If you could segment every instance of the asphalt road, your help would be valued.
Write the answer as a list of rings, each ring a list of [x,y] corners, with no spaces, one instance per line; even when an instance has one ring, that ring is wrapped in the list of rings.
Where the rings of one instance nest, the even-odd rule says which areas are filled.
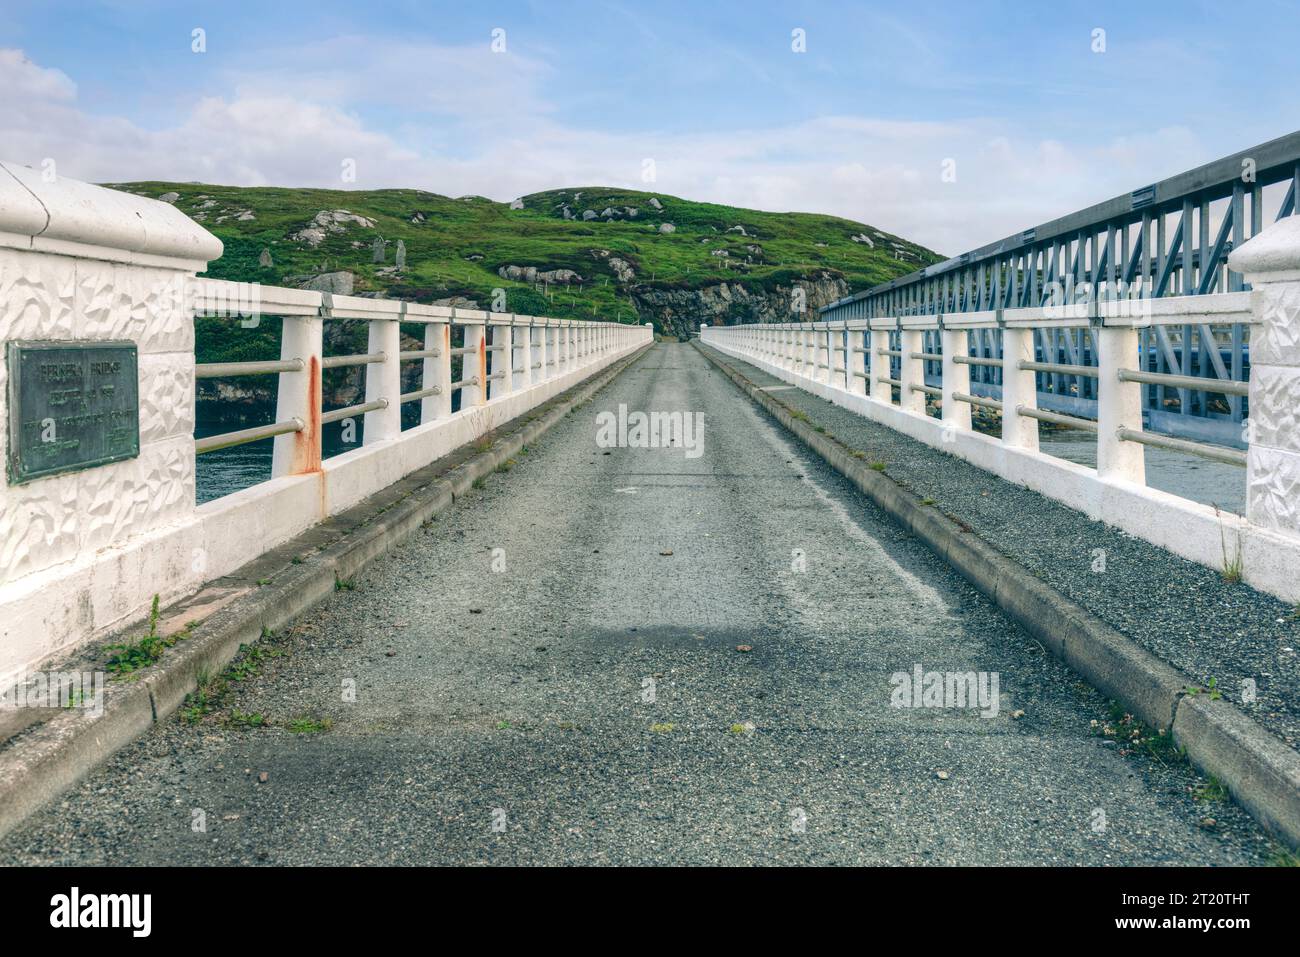
[[[1248,817],[1173,756],[1152,757],[1101,732],[1111,719],[1105,703],[926,550],[889,522],[761,413],[689,345],[660,344],[518,460],[285,633],[268,641],[255,669],[195,724],[173,718],[111,759],[72,793],[0,843],[0,861],[22,863],[236,864],[523,863],[1243,864],[1268,862],[1273,847]],[[999,711],[891,706],[892,674],[922,670],[997,674]],[[597,413],[640,409],[704,415],[700,449],[599,447]],[[329,729],[295,734],[286,726],[300,719]]]

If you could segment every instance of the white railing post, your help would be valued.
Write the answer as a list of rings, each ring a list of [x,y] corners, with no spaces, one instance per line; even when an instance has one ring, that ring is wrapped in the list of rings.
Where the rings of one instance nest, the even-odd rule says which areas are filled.
[[[493,364],[492,372],[494,376],[500,374],[502,378],[494,378],[490,384],[489,398],[499,398],[513,392],[513,327],[514,315],[510,314],[505,322],[492,326]]]
[[[832,384],[848,390],[849,384],[844,380],[849,371],[849,337],[845,334],[844,325],[837,329],[833,328],[828,330],[831,341],[831,358],[828,362],[829,367],[827,380]]]
[[[538,358],[540,365],[537,381],[545,381],[551,378],[550,362],[552,358],[552,349],[549,341],[551,334],[551,322],[550,318],[543,318],[541,326],[537,328],[538,338]]]
[[[532,325],[528,325],[528,338],[530,344],[528,348],[528,384],[533,385],[546,380],[546,321],[544,318],[541,325],[537,325],[535,319]]]
[[[427,423],[451,415],[451,354],[450,324],[446,322],[430,322],[425,326],[424,347],[426,351],[438,350],[439,355],[424,358],[422,365],[422,388],[440,387],[440,393],[421,400],[421,423]]]
[[[886,404],[892,404],[892,386],[886,381],[890,376],[890,357],[882,353],[882,349],[888,348],[890,327],[886,324],[887,320],[881,320],[879,326],[875,320],[871,324],[869,355],[870,395],[876,400]]]
[[[1039,447],[1037,418],[1017,414],[1017,407],[1037,409],[1036,375],[1033,371],[1019,369],[1020,361],[1033,362],[1035,354],[1032,329],[1003,327],[1002,332],[1003,348],[1002,383],[1002,441],[1009,446],[1036,451]]]
[[[1300,216],[1289,216],[1269,226],[1229,255],[1229,266],[1251,284],[1251,309],[1258,322],[1251,334],[1247,468],[1247,519],[1253,524],[1291,536],[1300,536],[1300,325]]]
[[[1142,426],[1141,383],[1121,381],[1118,370],[1135,368],[1139,358],[1139,331],[1133,328],[1115,328],[1101,327],[1096,329],[1098,348],[1098,399],[1097,468],[1099,479],[1118,479],[1145,485],[1144,445],[1121,439],[1118,431],[1125,428],[1140,433]]]
[[[321,362],[323,347],[323,316],[286,316],[282,319],[281,360],[299,360],[303,364],[298,371],[278,373],[276,421],[280,423],[296,417],[305,424],[302,431],[275,436],[273,440],[272,478],[318,471],[321,463]]]
[[[462,356],[462,380],[470,383],[461,388],[461,410],[486,403],[486,315],[482,323],[464,325],[464,348],[471,351]]]
[[[370,363],[365,366],[365,402],[369,403],[383,399],[387,404],[384,408],[366,412],[363,419],[363,446],[398,437],[401,431],[400,335],[399,322],[394,318],[368,320],[369,331],[367,351],[372,354],[383,353],[383,361]]]
[[[863,330],[859,328],[853,328],[848,331],[846,338],[846,347],[847,387],[850,392],[859,395],[864,395],[868,393],[867,373],[866,364],[864,358],[866,354],[864,344],[867,337]]]
[[[900,407],[924,415],[926,411],[926,394],[917,388],[924,385],[924,360],[914,358],[913,353],[923,352],[923,332],[918,329],[903,329],[900,334],[900,350],[902,354],[900,360]]]
[[[943,360],[941,373],[942,381],[941,416],[944,424],[956,429],[969,431],[972,427],[972,410],[968,402],[960,402],[952,398],[954,392],[970,394],[970,366],[956,361],[957,356],[966,357],[969,353],[969,332],[964,329],[944,329],[941,334]]]

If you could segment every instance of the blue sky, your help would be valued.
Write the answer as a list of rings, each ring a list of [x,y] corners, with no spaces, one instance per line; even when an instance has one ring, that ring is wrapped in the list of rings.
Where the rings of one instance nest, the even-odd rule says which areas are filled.
[[[1255,1],[1241,17],[1211,3],[524,3],[276,3],[7,2],[0,24],[0,155],[34,165],[52,157],[63,175],[105,181],[148,178],[351,188],[398,186],[499,199],[557,186],[622,185],[767,209],[811,209],[859,219],[951,254],[1300,127],[1295,91],[1300,6]],[[206,52],[191,51],[195,28],[205,32]],[[805,31],[806,53],[791,49],[795,29]],[[504,30],[504,51],[492,52],[493,30]],[[356,181],[340,179],[345,159],[356,167]],[[954,163],[956,182],[941,177],[946,159]]]

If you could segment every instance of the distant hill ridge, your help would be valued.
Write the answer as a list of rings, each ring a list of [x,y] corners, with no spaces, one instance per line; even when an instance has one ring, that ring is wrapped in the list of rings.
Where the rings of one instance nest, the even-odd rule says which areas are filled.
[[[220,237],[227,248],[208,276],[289,285],[350,284],[354,294],[490,306],[495,288],[505,290],[507,311],[590,319],[653,321],[664,332],[681,334],[703,322],[790,318],[789,308],[801,299],[809,311],[848,292],[865,288],[941,259],[928,249],[864,224],[821,214],[767,212],[686,200],[666,194],[605,187],[579,187],[535,193],[505,204],[478,197],[451,198],[417,190],[338,190],[219,186],[189,183],[144,182],[112,185],[117,189],[168,200]]]

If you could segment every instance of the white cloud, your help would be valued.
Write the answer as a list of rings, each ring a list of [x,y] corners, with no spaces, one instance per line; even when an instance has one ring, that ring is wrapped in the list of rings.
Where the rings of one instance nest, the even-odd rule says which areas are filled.
[[[27,58],[22,51],[14,49],[0,49],[0,88],[7,96],[36,98],[42,100],[63,101],[72,100],[76,95],[76,84],[60,70],[39,67]]]
[[[831,115],[785,126],[692,133],[653,130],[617,135],[560,123],[541,92],[544,64],[480,49],[380,45],[352,38],[257,60],[281,65],[232,75],[230,95],[199,98],[178,126],[155,130],[79,107],[75,83],[59,70],[41,68],[14,50],[0,50],[0,139],[9,160],[35,165],[54,157],[62,174],[99,182],[154,179],[252,185],[419,188],[454,196],[473,192],[503,201],[525,193],[564,186],[615,185],[759,209],[823,212],[868,223],[952,255],[1177,172],[1198,156],[1209,159],[1194,136],[1176,127],[1105,143],[1091,141],[1085,129],[1074,142],[1027,139],[1006,122],[988,119],[942,122]],[[401,116],[400,134],[375,128],[364,119],[372,108]],[[643,158],[654,158],[658,181],[647,185],[640,180]],[[344,159],[356,160],[357,181],[344,184],[339,173]],[[956,183],[943,182],[941,163],[955,161]]]

